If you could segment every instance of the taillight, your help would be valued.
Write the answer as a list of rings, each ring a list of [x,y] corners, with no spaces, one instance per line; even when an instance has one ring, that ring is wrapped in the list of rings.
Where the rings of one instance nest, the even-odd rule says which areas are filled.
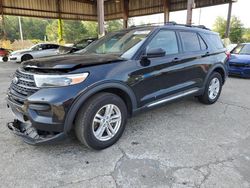
[[[225,52],[226,56],[227,56],[227,60],[229,60],[231,56],[231,53],[229,52]]]

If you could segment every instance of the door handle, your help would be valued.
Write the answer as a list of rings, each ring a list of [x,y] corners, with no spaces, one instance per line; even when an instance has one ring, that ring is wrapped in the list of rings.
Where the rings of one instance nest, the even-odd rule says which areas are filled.
[[[205,57],[210,55],[210,52],[206,52],[202,57]]]
[[[177,57],[176,57],[171,61],[174,62],[178,62],[180,59]]]

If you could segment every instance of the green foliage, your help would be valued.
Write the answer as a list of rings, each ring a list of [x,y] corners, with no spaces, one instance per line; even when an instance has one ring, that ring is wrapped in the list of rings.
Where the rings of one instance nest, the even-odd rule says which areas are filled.
[[[8,16],[4,16],[5,26],[6,35],[7,39],[12,40],[10,41],[14,41],[14,39],[16,39],[20,38],[19,33],[18,22],[18,18],[16,17]],[[3,31],[2,24],[1,23],[0,28],[1,34]]]
[[[250,42],[250,28],[246,28],[248,29],[245,29],[243,37],[244,42]]]
[[[122,20],[111,20],[113,21],[108,21],[107,24],[107,29],[106,27],[107,32],[112,32],[120,30],[124,27],[123,26]]]
[[[82,21],[82,23],[84,26],[86,30],[86,36],[89,37],[97,37],[98,35],[98,26],[97,22],[89,21]]]
[[[50,24],[47,25],[46,30],[46,34],[49,41],[57,41],[58,37],[58,33],[57,32],[58,28],[58,24],[57,20],[53,20]]]
[[[57,20],[47,19],[35,18],[25,17],[21,18],[24,40],[32,40],[35,44],[39,41],[43,41],[46,36],[48,41],[57,42],[61,42],[60,36],[62,35],[64,41],[68,43],[73,43],[88,37],[98,37],[98,26],[97,22],[89,21],[78,21],[62,20],[61,22]],[[20,39],[18,17],[14,16],[5,16],[5,28],[8,40],[12,41]],[[122,20],[115,20],[106,22],[106,31],[111,32],[119,30],[123,28]],[[3,30],[2,26],[0,23],[0,34]]]
[[[34,39],[43,40],[46,30],[46,26],[49,24],[50,20],[34,18],[22,17],[21,19],[23,31],[23,35],[24,39]],[[13,41],[20,38],[19,28],[18,17],[14,16],[4,16],[5,26],[5,30],[7,35],[7,39]],[[3,30],[2,25],[0,25],[0,34]]]
[[[241,22],[237,17],[233,16],[231,19],[230,27],[230,31],[229,38],[232,43],[238,43],[243,42],[243,38],[244,30],[243,24]],[[217,17],[216,21],[215,22],[213,30],[219,33],[222,38],[225,38],[226,25],[227,21],[222,17]]]

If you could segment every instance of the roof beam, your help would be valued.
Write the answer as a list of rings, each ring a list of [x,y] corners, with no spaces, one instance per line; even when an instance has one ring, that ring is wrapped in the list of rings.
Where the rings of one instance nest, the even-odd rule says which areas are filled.
[[[83,3],[90,4],[94,5],[92,4],[96,4],[96,2],[89,0],[71,0],[73,1]]]

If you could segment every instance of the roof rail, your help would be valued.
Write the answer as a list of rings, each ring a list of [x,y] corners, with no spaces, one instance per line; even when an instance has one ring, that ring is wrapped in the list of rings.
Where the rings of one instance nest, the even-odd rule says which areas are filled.
[[[191,25],[183,24],[179,24],[173,21],[169,22],[168,22],[164,25],[174,25],[188,27],[200,28],[203,29],[210,30],[210,29],[203,25]]]
[[[147,26],[155,26],[168,25],[179,26],[190,27],[203,29],[210,30],[210,29],[203,25],[191,25],[183,24],[179,24],[173,21],[169,21],[171,22],[161,23],[152,23],[137,25],[136,26],[134,25],[130,26],[130,28],[133,28]]]

